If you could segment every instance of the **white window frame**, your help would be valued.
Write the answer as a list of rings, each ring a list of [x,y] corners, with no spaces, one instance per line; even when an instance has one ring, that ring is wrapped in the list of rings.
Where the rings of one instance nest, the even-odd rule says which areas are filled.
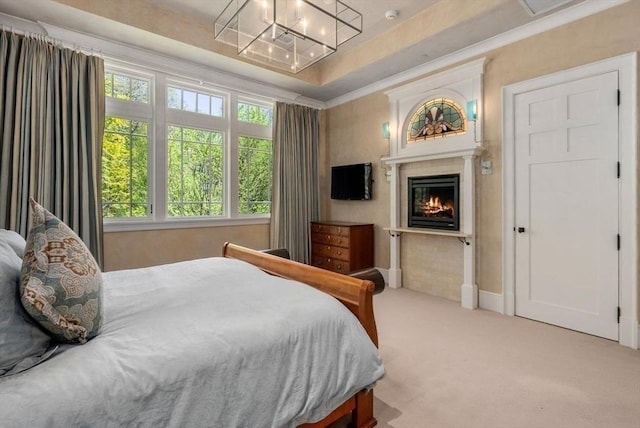
[[[131,108],[132,119],[138,117],[149,122],[149,129],[148,202],[150,206],[148,217],[132,218],[103,218],[104,230],[108,232],[240,225],[261,224],[269,224],[271,214],[245,215],[238,214],[238,136],[272,139],[271,127],[238,121],[237,114],[238,102],[245,102],[273,109],[275,104],[274,100],[264,97],[256,96],[208,84],[158,71],[129,67],[106,63],[104,72],[111,72],[149,79],[151,83],[150,95],[151,109],[140,117],[137,106]],[[207,217],[170,217],[167,212],[168,191],[167,184],[167,126],[173,125],[208,129],[223,133],[224,172],[223,215]],[[224,98],[223,116],[221,117],[169,108],[167,100],[169,86],[205,93]],[[107,116],[123,116],[125,110],[120,101],[107,96],[105,104]]]
[[[262,125],[241,121],[237,119],[237,109],[239,103],[245,103],[273,109],[275,103],[266,101],[262,99],[240,95],[235,98],[235,106],[232,113],[235,118],[236,129],[229,135],[235,143],[230,145],[233,146],[234,153],[232,153],[232,166],[234,194],[238,195],[239,178],[238,175],[238,152],[239,138],[244,137],[264,139],[272,140],[272,129],[273,123],[269,127]],[[245,219],[256,218],[270,218],[270,214],[240,214],[238,211],[238,200],[235,196],[232,206],[236,217]]]
[[[103,226],[106,230],[110,230],[118,225],[128,224],[132,226],[137,225],[141,225],[153,221],[154,203],[153,196],[155,192],[154,178],[155,174],[153,161],[155,154],[154,109],[154,75],[136,70],[120,67],[105,67],[105,73],[109,72],[149,81],[149,104],[123,100],[110,97],[105,97],[105,116],[113,116],[123,118],[129,120],[134,120],[147,122],[147,129],[148,133],[147,138],[147,171],[148,175],[147,186],[147,216],[141,217],[103,218]]]

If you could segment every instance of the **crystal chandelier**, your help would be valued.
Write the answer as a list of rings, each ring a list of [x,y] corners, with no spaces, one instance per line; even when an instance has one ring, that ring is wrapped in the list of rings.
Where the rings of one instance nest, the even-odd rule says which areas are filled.
[[[224,10],[215,21],[215,39],[236,46],[238,54],[267,65],[294,73],[298,72],[336,51],[339,46],[362,32],[362,15],[339,0],[231,0]]]

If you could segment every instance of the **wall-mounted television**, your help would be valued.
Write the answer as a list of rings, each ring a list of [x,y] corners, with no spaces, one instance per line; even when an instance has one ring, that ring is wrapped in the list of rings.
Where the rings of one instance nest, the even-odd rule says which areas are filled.
[[[331,169],[331,199],[342,200],[368,200],[372,198],[372,163],[360,163],[349,165],[333,166]]]

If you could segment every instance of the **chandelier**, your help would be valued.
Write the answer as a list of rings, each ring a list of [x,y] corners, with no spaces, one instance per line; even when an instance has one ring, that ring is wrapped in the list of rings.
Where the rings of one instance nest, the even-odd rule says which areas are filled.
[[[258,62],[294,73],[299,72],[336,51],[339,46],[362,32],[362,15],[339,0],[231,0],[215,22],[215,39],[237,47],[238,54]]]

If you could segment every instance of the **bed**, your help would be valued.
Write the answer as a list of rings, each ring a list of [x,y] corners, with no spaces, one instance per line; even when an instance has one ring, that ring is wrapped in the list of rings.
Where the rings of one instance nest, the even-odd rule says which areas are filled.
[[[146,268],[103,273],[104,321],[100,334],[82,345],[63,344],[47,359],[23,372],[0,378],[0,427],[59,427],[84,426],[91,427],[325,427],[350,413],[354,427],[363,428],[377,425],[373,413],[373,387],[385,372],[377,350],[377,335],[372,306],[373,284],[369,281],[345,276],[228,243],[223,248],[223,256]]]

